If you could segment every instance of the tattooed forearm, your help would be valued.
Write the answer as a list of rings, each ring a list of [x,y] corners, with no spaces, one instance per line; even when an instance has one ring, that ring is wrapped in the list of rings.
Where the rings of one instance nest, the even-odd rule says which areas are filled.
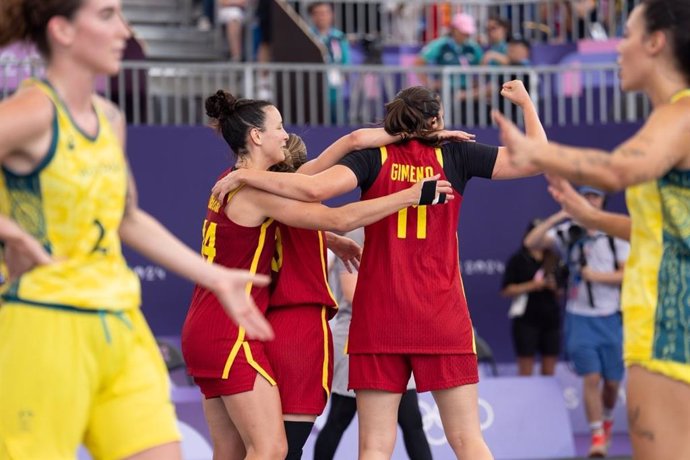
[[[641,417],[641,408],[639,406],[635,407],[629,408],[628,413],[628,421],[630,434],[637,437],[647,441],[654,442],[655,438],[654,432],[650,429],[642,426]]]
[[[615,153],[619,153],[621,156],[628,157],[644,157],[647,153],[647,152],[639,148],[633,147],[623,147],[618,149]]]

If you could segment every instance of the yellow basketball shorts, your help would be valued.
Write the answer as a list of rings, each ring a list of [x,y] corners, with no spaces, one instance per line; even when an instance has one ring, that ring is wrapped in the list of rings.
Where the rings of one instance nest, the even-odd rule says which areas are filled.
[[[654,343],[655,337],[658,333],[659,326],[655,308],[641,305],[641,306],[624,308],[623,320],[624,326],[624,358],[627,367],[638,365],[652,372],[661,374],[686,384],[690,384],[690,363],[686,363],[669,360],[657,359],[654,355]]]
[[[171,399],[167,371],[152,334],[139,309],[116,314],[71,312],[16,303],[0,306],[0,459],[74,459],[79,445],[84,443],[94,458],[103,459],[123,458],[159,445],[180,440]]]

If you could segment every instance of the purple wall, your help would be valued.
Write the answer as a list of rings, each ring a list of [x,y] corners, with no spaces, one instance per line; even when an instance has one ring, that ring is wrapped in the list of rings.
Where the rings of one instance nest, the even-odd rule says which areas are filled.
[[[517,249],[528,222],[535,217],[544,217],[556,211],[557,207],[546,191],[544,178],[538,177],[523,180],[494,182],[480,179],[471,180],[467,188],[459,225],[460,251],[466,290],[474,323],[480,335],[488,341],[498,361],[510,361],[514,359],[506,314],[509,302],[498,295],[504,262]],[[219,173],[232,162],[226,145],[207,128],[195,127],[130,127],[128,133],[128,151],[134,174],[137,179],[141,207],[151,213],[191,247],[199,248],[201,235],[201,226],[210,189]],[[191,294],[191,285],[131,252],[127,252],[127,258],[143,280],[143,309],[156,335],[179,335]],[[553,128],[547,131],[551,140],[569,144],[595,146],[610,149],[631,135],[639,126],[626,124],[597,127]],[[347,130],[335,128],[301,128],[292,130],[303,137],[312,154],[319,152]],[[479,141],[491,144],[497,143],[497,131],[486,129],[474,131]],[[623,196],[619,194],[610,199],[609,209],[624,210]],[[335,200],[331,203],[339,203],[357,198],[356,192]]]

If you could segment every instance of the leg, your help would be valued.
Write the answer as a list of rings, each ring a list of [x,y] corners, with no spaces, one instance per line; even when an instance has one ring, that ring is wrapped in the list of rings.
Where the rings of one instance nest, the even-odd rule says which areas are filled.
[[[620,386],[620,382],[618,381],[605,380],[603,388],[602,397],[603,408],[609,410],[613,410],[617,401]]]
[[[250,391],[222,397],[223,402],[230,417],[237,429],[245,446],[247,454],[246,459],[270,459],[283,460],[287,453],[287,445],[282,418],[280,400],[278,390],[257,373],[254,389]]]
[[[602,400],[602,394],[600,389],[601,381],[601,377],[599,373],[590,373],[583,376],[583,395],[587,419],[591,426],[594,423],[601,423],[603,417]]]
[[[213,445],[213,460],[240,460],[244,458],[246,454],[244,444],[235,425],[230,418],[221,398],[213,398],[211,399],[204,399],[203,404],[204,413],[210,433]]]
[[[314,424],[315,416],[311,417],[311,421],[289,421],[285,419],[284,424],[288,446],[288,451],[285,460],[300,460],[302,457],[304,444],[305,444]]]
[[[227,22],[226,28],[231,60],[234,62],[240,62],[242,57],[242,20],[232,20]]]
[[[398,409],[402,394],[378,390],[356,390],[357,408],[359,415],[359,460],[389,460],[393,452],[397,432],[396,421]]]
[[[157,446],[138,453],[128,457],[124,460],[157,460],[162,459],[177,460],[181,460],[182,456],[179,442],[174,442]],[[215,458],[215,451],[214,454],[214,459]],[[230,456],[225,458],[231,458]]]
[[[409,390],[403,394],[398,411],[398,423],[402,430],[404,442],[408,455],[411,460],[432,460],[430,448],[423,427],[423,423],[418,403],[417,392],[414,390]]]
[[[91,348],[87,337],[96,336],[99,325],[96,318],[27,306],[10,305],[0,308],[0,413],[0,458],[11,458],[9,451],[18,458],[40,458],[63,459],[73,458],[86,428],[93,399],[98,387],[98,358],[102,356],[98,348]]]
[[[531,376],[533,372],[534,362],[534,356],[521,356],[517,358],[518,370],[518,376]]]
[[[332,460],[336,451],[343,434],[352,421],[356,412],[356,399],[336,394],[331,395],[331,404],[329,413],[327,419],[323,428],[317,437],[314,449],[314,460]]]
[[[541,375],[550,376],[555,374],[555,368],[558,361],[558,356],[542,356],[541,365]]]
[[[532,375],[533,371],[535,357],[537,352],[539,336],[539,329],[528,321],[523,317],[513,318],[512,325],[512,335],[515,352],[517,356],[518,372],[518,376],[528,376]]]
[[[438,406],[446,437],[458,459],[487,460],[492,460],[493,457],[482,437],[479,418],[477,384],[471,384],[443,390],[438,390],[431,392]]]
[[[638,365],[634,365],[629,368],[627,388],[627,401],[629,430],[633,448],[633,452],[635,460],[652,460],[661,459],[678,460],[690,458],[690,403],[690,384],[682,382],[648,370]]]

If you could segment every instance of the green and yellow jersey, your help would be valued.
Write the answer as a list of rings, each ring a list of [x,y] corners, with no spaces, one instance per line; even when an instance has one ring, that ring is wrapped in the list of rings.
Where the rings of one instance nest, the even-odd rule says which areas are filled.
[[[52,141],[47,155],[34,171],[28,174],[17,174],[3,167],[0,176],[0,211],[14,220],[26,231],[37,239],[54,258],[55,263],[34,268],[13,282],[3,295],[4,301],[47,306],[107,310],[124,310],[138,307],[140,302],[140,286],[138,278],[127,266],[122,254],[118,231],[125,207],[127,187],[127,165],[120,142],[106,116],[95,101],[93,106],[98,118],[98,133],[92,137],[80,130],[55,91],[45,82],[30,79],[24,85],[34,85],[48,96],[54,105],[55,112]]]

